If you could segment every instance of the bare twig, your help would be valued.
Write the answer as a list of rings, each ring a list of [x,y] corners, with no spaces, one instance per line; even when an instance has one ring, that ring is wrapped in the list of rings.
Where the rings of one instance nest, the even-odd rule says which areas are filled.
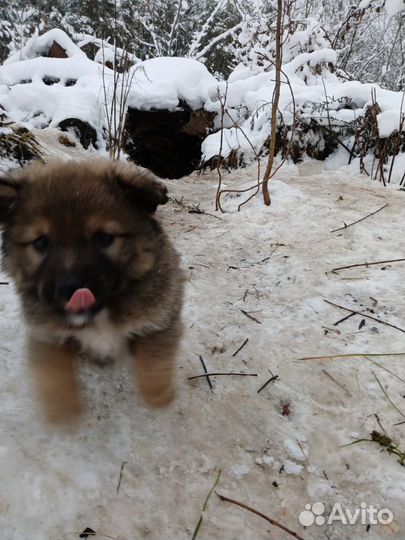
[[[399,259],[385,260],[381,261],[369,262],[361,263],[338,267],[332,269],[331,272],[335,272],[340,270],[353,268],[362,267],[368,267],[368,266],[384,264],[399,262],[404,262],[405,258],[401,258]]]
[[[399,153],[402,135],[404,128],[405,120],[405,116],[402,111],[403,111],[404,100],[405,96],[405,92],[403,92],[402,95],[400,109],[400,113],[399,117],[400,117],[398,129],[397,134],[395,141],[393,150],[389,173],[387,182],[390,183],[391,181],[392,174],[396,157]],[[399,24],[398,28],[398,32],[400,31],[401,27]],[[391,50],[391,54],[394,48],[394,46]]]
[[[272,525],[281,529],[289,534],[299,540],[305,540],[298,533],[290,529],[284,525],[255,509],[245,504],[232,499],[215,492],[219,498],[223,501],[231,503],[259,516],[268,522]]]
[[[387,203],[375,211],[371,213],[356,221],[349,224],[348,225],[344,224],[344,226],[330,231],[332,233],[342,230],[344,230],[374,215],[382,210],[390,204],[388,203]]]
[[[245,346],[248,343],[249,339],[250,338],[246,338],[242,344],[232,355],[232,357],[235,357]]]
[[[221,220],[223,220],[223,218],[207,212],[206,211],[201,209],[198,205],[195,206],[190,208],[188,211],[189,214],[194,214],[205,215]]]
[[[261,324],[263,323],[254,317],[248,312],[242,309],[240,311],[247,317],[252,320],[259,324]]]
[[[405,383],[405,379],[402,378],[387,368],[383,365],[378,362],[377,362],[371,358],[370,359],[367,355],[366,357],[367,359],[368,360],[378,367],[382,369],[390,374],[402,382]]]
[[[257,377],[257,373],[249,373],[229,372],[208,372],[210,373],[206,373],[192,376],[187,378],[188,380],[192,380],[204,377],[211,376],[240,376],[253,377]]]
[[[199,358],[202,365],[205,373],[207,374],[208,372],[206,365],[202,356],[200,355],[199,354]],[[208,375],[206,375],[207,382],[211,391],[212,393],[213,391],[213,386],[211,381]]]
[[[255,189],[255,191],[246,199],[238,205],[238,211],[240,211],[241,207],[250,201],[254,197],[256,196],[264,181],[265,180],[260,181],[260,157],[251,141],[241,127],[234,122],[228,111],[225,112],[233,122],[233,127],[239,130],[246,139],[254,154],[258,165],[257,170],[257,183],[245,189],[227,189],[221,190],[221,195],[227,193],[238,193],[236,194],[246,193]],[[294,94],[290,80],[286,72],[280,68],[280,72],[285,78],[291,94],[293,109],[293,114],[292,112],[293,119],[289,142],[283,158],[277,166],[272,172],[268,180],[274,177],[277,172],[283,165],[286,160],[286,156],[290,155],[290,150],[295,132],[296,126],[296,103]],[[276,66],[275,62],[266,55],[258,51],[257,52],[258,55],[264,58],[273,65]],[[259,108],[256,112],[261,109]]]
[[[192,538],[192,540],[195,540],[197,536],[203,521],[203,515],[207,508],[208,502],[211,496],[214,491],[220,480],[221,474],[221,469],[218,469],[217,475],[216,479],[207,496],[204,503],[201,514],[194,531]]]
[[[125,461],[124,461],[121,466],[120,470],[119,479],[117,485],[116,492],[118,495],[120,488],[123,476],[123,472],[124,466],[129,462]]]
[[[373,415],[375,418],[377,423],[384,433],[387,434],[387,432],[382,424],[380,419],[377,413],[374,413]]]
[[[322,372],[331,380],[337,385],[344,390],[346,394],[348,397],[352,397],[352,395],[345,385],[344,385],[338,381],[324,369],[322,369]]]
[[[238,205],[238,211],[240,211],[241,207],[255,197],[259,191],[260,185],[261,185],[260,178],[261,165],[260,164],[260,157],[251,141],[241,126],[237,124],[227,110],[225,110],[225,113],[232,122],[232,127],[236,130],[240,131],[246,140],[250,147],[255,157],[257,165],[257,181],[256,185],[248,189],[252,189],[256,188],[256,191],[252,194],[244,201]],[[239,190],[226,190],[220,189],[216,196],[220,199],[224,193],[228,193],[232,192],[236,193],[243,192]],[[219,170],[217,168],[220,180],[219,183],[219,188],[221,183],[221,175]],[[222,143],[221,142],[220,153],[221,154]],[[220,128],[223,129],[222,123]],[[218,168],[218,161],[217,166]]]
[[[339,308],[357,315],[360,315],[369,319],[373,320],[377,322],[393,328],[405,333],[405,329],[399,327],[383,320],[372,316],[365,313],[350,309],[343,306],[341,306],[332,302],[328,300],[324,299],[325,302],[335,307]]]
[[[371,370],[380,388],[389,402],[392,406],[401,416],[405,418],[405,414],[395,405],[388,395],[381,382],[373,370]]]
[[[350,313],[350,314],[340,319],[334,323],[333,322],[333,326],[336,326],[352,317],[356,314],[354,313]]]
[[[224,120],[225,110],[228,88],[228,81],[226,84],[224,96],[221,96],[219,88],[218,89],[218,98],[221,107],[220,118],[221,125],[220,126],[220,143],[219,152],[217,160],[217,164],[218,184],[216,194],[215,205],[215,209],[220,210],[223,214],[224,212],[221,205],[222,175],[221,171],[222,163],[222,151],[223,147],[224,125]]]
[[[339,358],[363,357],[366,358],[371,357],[400,356],[404,356],[405,352],[401,352],[397,353],[365,353],[343,354],[328,355],[316,356],[312,356],[299,358],[298,360],[325,360]]]
[[[261,392],[264,388],[266,388],[268,384],[279,379],[279,377],[278,375],[274,375],[266,381],[257,391],[257,394]]]
[[[129,63],[129,57],[128,52],[123,49],[118,48],[114,39],[113,54],[114,56],[112,68],[112,82],[107,86],[105,59],[105,54],[104,39],[101,43],[103,59],[102,68],[102,86],[108,147],[110,158],[114,160],[119,160],[123,147],[125,129],[127,113],[127,103],[132,84],[137,68],[124,72],[119,77],[117,61],[126,69]],[[117,57],[119,50],[121,51],[119,60]]]

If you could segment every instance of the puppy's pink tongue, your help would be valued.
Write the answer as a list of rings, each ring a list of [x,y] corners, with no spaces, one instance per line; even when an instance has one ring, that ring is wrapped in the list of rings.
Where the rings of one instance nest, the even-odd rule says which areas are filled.
[[[93,294],[89,289],[85,288],[81,288],[76,290],[65,307],[66,311],[74,313],[86,310],[90,308],[94,303],[95,305],[96,300]]]

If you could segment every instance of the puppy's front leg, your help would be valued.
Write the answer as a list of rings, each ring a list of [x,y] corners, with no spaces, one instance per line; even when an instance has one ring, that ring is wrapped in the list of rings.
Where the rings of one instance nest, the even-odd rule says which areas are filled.
[[[138,386],[141,395],[150,406],[157,407],[163,407],[169,404],[175,398],[175,390],[174,379],[175,363],[179,347],[179,343],[181,335],[181,327],[179,323],[175,323],[172,327],[163,331],[156,332],[140,339],[136,342],[135,357],[135,373],[137,378]]]
[[[30,363],[39,396],[44,408],[48,420],[53,423],[65,423],[71,421],[79,412],[78,386],[74,366],[74,360],[76,355],[76,351],[74,347],[68,344],[59,345],[35,340],[31,338],[28,344],[28,351]]]

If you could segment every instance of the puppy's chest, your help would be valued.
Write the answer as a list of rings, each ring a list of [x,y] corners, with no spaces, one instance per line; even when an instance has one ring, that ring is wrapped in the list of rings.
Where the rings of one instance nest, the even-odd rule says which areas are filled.
[[[100,359],[111,358],[118,358],[124,354],[128,354],[129,349],[128,345],[129,339],[129,335],[124,331],[116,327],[107,320],[101,319],[93,326],[82,330],[74,334],[74,339],[78,341],[83,352]]]

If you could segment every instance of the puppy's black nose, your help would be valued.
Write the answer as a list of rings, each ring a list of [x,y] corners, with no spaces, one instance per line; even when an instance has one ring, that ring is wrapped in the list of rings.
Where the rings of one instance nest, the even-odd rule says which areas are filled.
[[[56,296],[58,300],[69,301],[75,291],[81,287],[81,283],[77,280],[73,279],[66,279],[56,284],[55,290]]]

